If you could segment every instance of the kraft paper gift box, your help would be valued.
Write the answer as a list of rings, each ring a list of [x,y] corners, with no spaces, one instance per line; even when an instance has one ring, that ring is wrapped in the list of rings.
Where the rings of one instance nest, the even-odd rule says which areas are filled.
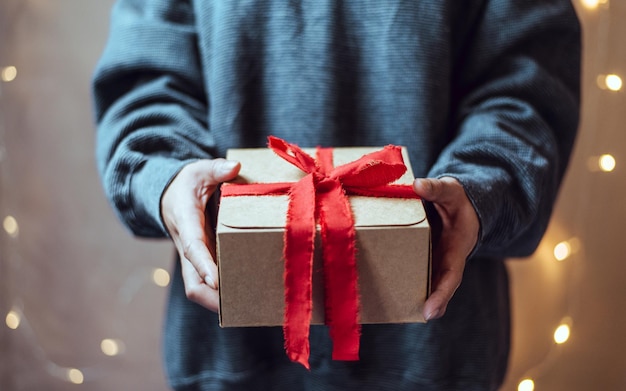
[[[356,233],[356,249],[359,301],[359,324],[424,322],[422,308],[430,290],[431,240],[430,229],[421,200],[362,196],[349,196]],[[288,195],[256,195],[221,197],[216,232],[218,259],[220,307],[219,315],[221,327],[282,326],[285,318],[285,294],[283,249],[288,199]],[[222,187],[250,183],[297,182],[307,174],[283,159],[267,148],[255,149],[233,149],[228,151],[227,159],[241,161],[241,172],[236,180]],[[322,243],[318,225],[315,241],[312,284],[312,324],[324,324],[325,318]],[[382,148],[333,148],[334,167],[353,161],[366,154]],[[410,167],[406,149],[402,147],[402,157],[408,169],[394,184],[412,184],[414,177]],[[310,156],[315,156],[315,149],[303,148]]]

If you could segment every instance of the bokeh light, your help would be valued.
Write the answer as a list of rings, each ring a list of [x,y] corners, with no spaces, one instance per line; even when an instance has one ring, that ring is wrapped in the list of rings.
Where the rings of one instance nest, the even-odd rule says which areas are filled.
[[[157,268],[153,270],[152,276],[153,282],[157,285],[161,287],[165,287],[169,285],[170,279],[170,275],[165,269],[159,268]]]
[[[21,322],[21,318],[20,314],[16,311],[14,310],[10,310],[12,311],[9,311],[5,318],[5,322],[7,326],[9,328],[14,330],[18,328]]]
[[[17,221],[14,217],[9,215],[4,218],[3,223],[3,227],[6,232],[12,237],[17,237],[17,236],[19,232],[19,227]]]
[[[67,376],[67,380],[74,384],[82,384],[84,381],[84,377],[83,373],[79,369],[73,368],[68,368],[66,376]]]
[[[562,344],[566,342],[569,339],[570,335],[570,329],[569,325],[565,324],[560,324],[557,328],[554,333],[554,341],[558,344]]]
[[[605,83],[608,89],[612,91],[617,91],[621,90],[622,86],[622,80],[618,75],[612,74],[608,74],[605,79]]]
[[[561,261],[564,260],[569,257],[572,251],[572,249],[569,242],[565,241],[558,243],[555,247],[553,252],[554,256],[557,261]]]
[[[616,161],[614,157],[609,154],[605,154],[599,157],[598,164],[601,170],[605,172],[610,172],[614,170],[616,166]]]
[[[17,68],[14,66],[9,66],[2,68],[2,70],[0,73],[0,77],[2,81],[6,82],[10,82],[14,80],[17,76]]]
[[[615,74],[599,74],[596,79],[596,84],[597,82],[598,87],[604,90],[616,91],[620,91],[623,85],[623,82],[621,77]]]
[[[608,0],[581,0],[581,4],[586,8],[592,10],[590,9],[595,9],[601,4],[608,4]]]
[[[531,379],[530,379],[526,378],[528,379],[523,379],[518,385],[517,391],[534,391],[534,381]]]
[[[116,356],[122,353],[124,349],[124,345],[121,340],[111,339],[102,339],[100,346],[103,353],[108,356]]]

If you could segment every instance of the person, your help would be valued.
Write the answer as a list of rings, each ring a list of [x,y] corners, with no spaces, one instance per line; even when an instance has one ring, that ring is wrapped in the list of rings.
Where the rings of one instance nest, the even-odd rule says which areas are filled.
[[[501,385],[506,372],[510,338],[508,278],[503,258],[531,255],[545,231],[579,126],[580,25],[569,0],[401,1],[239,0],[217,1],[185,0],[119,0],[112,8],[110,34],[93,79],[98,169],[107,195],[122,221],[136,236],[172,238],[179,255],[171,286],[164,331],[164,354],[169,383],[176,390],[493,390]],[[414,191],[426,201],[434,232],[432,292],[424,307],[425,324],[362,325],[360,361],[332,361],[329,335],[325,326],[311,326],[310,372],[285,358],[281,327],[220,329],[218,322],[217,272],[210,220],[205,213],[219,184],[237,177],[240,163],[222,159],[229,147],[263,147],[269,134],[302,146],[380,146],[388,144],[407,145],[415,175]]]

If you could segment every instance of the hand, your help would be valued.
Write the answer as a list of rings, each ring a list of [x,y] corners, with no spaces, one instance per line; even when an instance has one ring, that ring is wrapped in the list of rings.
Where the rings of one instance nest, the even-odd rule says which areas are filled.
[[[480,224],[477,215],[462,186],[456,179],[449,177],[443,177],[439,179],[416,179],[414,183],[414,190],[423,199],[432,203],[438,214],[439,221],[433,222],[433,252],[432,275],[432,291],[424,306],[423,311],[426,320],[436,319],[444,315],[449,302],[461,282],[466,261],[477,242]]]
[[[182,169],[173,180],[163,194],[161,201],[161,212],[164,223],[175,245],[180,256],[182,274],[187,298],[217,313],[219,306],[217,266],[215,262],[215,237],[211,226],[205,222],[205,213],[207,202],[220,183],[233,179],[237,176],[241,165],[237,162],[220,159],[212,160],[199,160],[189,164]]]

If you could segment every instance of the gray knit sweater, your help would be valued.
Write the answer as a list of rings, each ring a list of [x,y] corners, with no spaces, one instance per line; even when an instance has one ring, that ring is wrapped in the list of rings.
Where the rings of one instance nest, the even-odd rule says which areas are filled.
[[[196,159],[223,156],[228,147],[262,147],[270,133],[303,146],[377,146],[391,143],[407,146],[416,176],[454,176],[463,184],[479,216],[481,227],[479,242],[465,272],[464,279],[443,318],[426,324],[363,326],[360,362],[330,361],[330,344],[325,326],[311,328],[311,372],[285,359],[281,328],[219,329],[216,315],[186,300],[179,271],[174,274],[165,328],[165,363],[172,387],[182,390],[491,390],[500,386],[506,369],[509,344],[509,310],[507,277],[502,258],[531,254],[544,232],[569,158],[578,123],[580,55],[580,34],[578,21],[569,0],[389,0],[385,1],[273,0],[121,0],[114,6],[109,41],[95,73],[93,88],[97,124],[97,160],[106,193],[125,225],[137,236],[166,237],[159,209],[160,195],[182,166]]]

